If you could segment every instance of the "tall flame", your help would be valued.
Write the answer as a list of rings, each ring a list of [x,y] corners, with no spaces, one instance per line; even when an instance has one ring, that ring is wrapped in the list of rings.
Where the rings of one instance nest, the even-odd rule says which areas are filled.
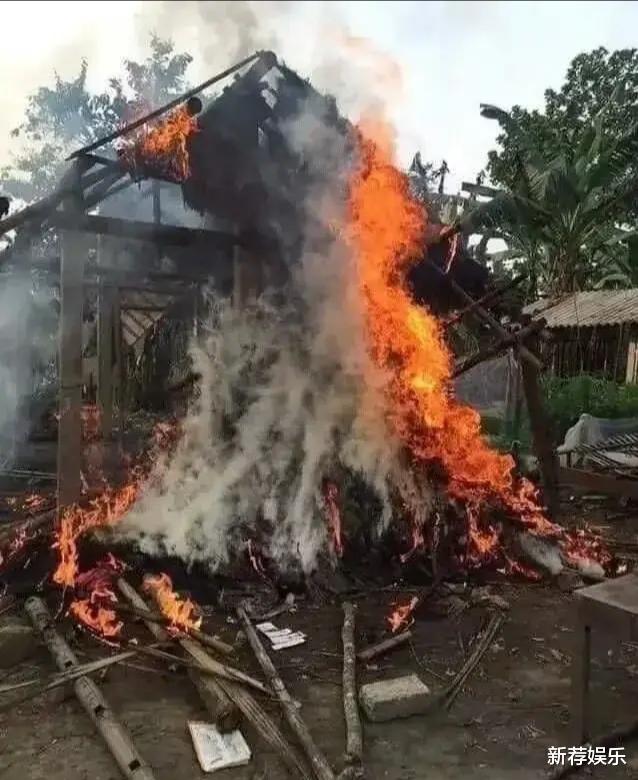
[[[481,517],[480,507],[500,502],[506,512],[514,514],[531,533],[554,536],[566,546],[567,535],[545,517],[538,503],[535,487],[525,480],[514,484],[512,457],[494,451],[481,434],[479,413],[456,400],[451,392],[452,355],[444,339],[440,323],[428,309],[414,303],[405,284],[406,273],[411,265],[423,255],[427,214],[410,193],[407,177],[394,166],[390,129],[379,121],[362,125],[358,131],[360,164],[350,180],[347,237],[355,255],[359,285],[365,311],[369,351],[373,360],[386,374],[387,418],[390,427],[406,447],[417,472],[424,472],[434,464],[440,464],[444,472],[448,494],[466,504],[468,533],[472,541],[471,554],[478,558],[489,557],[498,541],[498,532]]]

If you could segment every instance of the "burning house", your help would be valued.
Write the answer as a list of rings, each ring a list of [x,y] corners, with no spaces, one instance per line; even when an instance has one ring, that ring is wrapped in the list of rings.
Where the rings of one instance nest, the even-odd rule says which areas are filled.
[[[250,575],[268,582],[309,582],[317,570],[371,563],[370,549],[386,547],[393,569],[419,562],[419,577],[432,585],[482,569],[535,579],[548,556],[554,568],[611,565],[612,558],[594,535],[566,530],[548,517],[536,486],[515,472],[513,458],[492,449],[482,434],[479,415],[454,397],[451,381],[458,369],[441,317],[465,306],[499,337],[498,349],[517,344],[522,358],[537,368],[539,360],[524,340],[530,329],[511,334],[481,306],[489,284],[486,271],[466,255],[455,227],[435,224],[411,193],[407,177],[395,165],[390,128],[379,116],[353,125],[340,116],[333,99],[323,96],[267,51],[243,61],[230,85],[206,105],[197,96],[213,79],[169,106],[74,154],[69,176],[46,202],[33,205],[22,218],[60,231],[60,258],[53,259],[61,291],[60,320],[58,459],[58,520],[53,527],[53,584],[60,588],[68,615],[111,643],[122,641],[128,592],[123,561],[179,561],[182,573],[198,566],[209,574]],[[111,437],[116,402],[119,429],[125,424],[126,348],[132,348],[137,366],[166,357],[138,380],[160,398],[179,385],[193,390],[178,424],[161,421],[145,454],[126,460],[116,479],[93,480],[82,457],[82,319],[85,285],[97,290],[97,437]],[[145,577],[144,589],[157,605],[154,615],[187,650],[194,636],[225,653],[229,646],[201,632],[202,617],[194,603],[176,596],[168,575]],[[407,627],[424,598],[422,593],[394,606],[387,620],[392,633]],[[317,778],[334,777],[317,750],[304,739]],[[244,607],[237,611],[256,654],[264,658]],[[222,668],[226,697],[235,695],[239,671]],[[148,198],[134,206],[127,197],[133,182]],[[32,530],[9,545],[10,560],[24,547]],[[15,214],[0,223],[4,231],[21,225]],[[111,155],[94,154],[97,147],[113,142]],[[31,604],[32,619],[46,622],[38,605]],[[256,710],[239,696],[244,716]],[[18,242],[11,262],[25,258]],[[151,622],[143,601],[136,614]]]
[[[76,540],[89,528],[117,523],[117,530],[147,553],[176,555],[188,563],[199,561],[216,570],[254,545],[281,570],[313,571],[323,550],[339,557],[351,535],[369,542],[396,527],[402,561],[423,550],[440,557],[449,573],[488,564],[511,571],[524,571],[512,540],[521,532],[554,538],[568,560],[578,559],[580,544],[547,519],[533,485],[515,476],[511,459],[490,449],[481,434],[478,414],[454,399],[449,386],[455,363],[438,317],[458,305],[458,288],[468,298],[485,293],[487,273],[466,255],[454,231],[432,222],[410,193],[406,177],[394,167],[387,129],[381,120],[355,127],[340,116],[334,103],[267,52],[247,60],[233,82],[204,107],[194,92],[155,123],[137,122],[114,143],[115,158],[95,156],[93,146],[75,154],[77,170],[101,164],[98,174],[82,174],[94,187],[85,198],[86,207],[104,200],[97,215],[69,215],[68,210],[46,213],[47,224],[61,228],[62,333],[81,313],[81,301],[69,297],[87,247],[75,230],[101,234],[92,271],[98,278],[98,410],[102,434],[111,432],[115,374],[122,378],[122,338],[138,346],[138,364],[148,344],[165,336],[169,363],[175,362],[175,319],[162,315],[162,300],[150,285],[138,304],[123,277],[174,279],[177,283],[164,300],[176,311],[186,358],[182,363],[198,389],[181,424],[182,439],[131,483],[105,491],[91,510],[69,509],[63,517],[58,545],[62,558],[55,580],[70,587],[78,575]],[[80,499],[79,393],[70,330],[60,353],[59,501],[69,507]],[[124,197],[124,183],[150,179],[145,218],[125,221],[118,214],[135,212]],[[342,512],[362,485],[369,494],[369,517],[344,530]],[[181,225],[163,225],[162,213],[177,214],[176,193],[182,190]],[[176,377],[167,368],[163,376],[149,375],[159,396]]]

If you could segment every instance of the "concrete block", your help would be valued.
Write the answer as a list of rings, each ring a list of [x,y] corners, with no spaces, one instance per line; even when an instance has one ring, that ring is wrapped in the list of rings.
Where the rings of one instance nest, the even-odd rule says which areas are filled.
[[[361,707],[370,721],[379,722],[405,717],[426,712],[433,702],[429,687],[413,674],[407,676],[362,685],[359,692],[359,699]]]
[[[22,662],[34,654],[37,644],[33,627],[29,624],[14,618],[8,618],[0,624],[0,668],[10,668]]]

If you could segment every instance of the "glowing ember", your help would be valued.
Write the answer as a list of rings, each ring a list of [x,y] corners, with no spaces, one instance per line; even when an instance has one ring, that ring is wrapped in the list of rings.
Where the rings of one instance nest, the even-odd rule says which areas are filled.
[[[110,553],[92,569],[79,575],[76,580],[76,592],[81,595],[87,592],[88,596],[75,599],[70,605],[68,612],[93,631],[103,637],[112,638],[119,635],[123,625],[114,610],[109,608],[108,604],[117,602],[113,586],[113,580],[125,570],[125,564]]]
[[[423,241],[427,218],[424,209],[410,194],[408,179],[393,165],[391,135],[385,124],[368,124],[359,134],[360,165],[350,181],[349,198],[350,213],[347,236],[355,254],[361,294],[366,313],[369,351],[374,362],[386,373],[387,417],[390,426],[409,451],[414,467],[425,472],[434,463],[443,468],[448,494],[466,504],[471,554],[477,559],[492,558],[500,534],[487,522],[482,520],[479,508],[501,506],[534,535],[552,536],[566,544],[568,535],[544,516],[533,486],[525,480],[514,484],[512,457],[494,451],[481,434],[479,413],[456,400],[450,391],[453,360],[438,320],[424,307],[414,303],[404,281],[408,267],[423,256]],[[451,262],[456,248],[452,243]]]
[[[143,588],[145,592],[152,594],[162,614],[171,621],[172,627],[179,630],[198,629],[201,625],[202,620],[197,605],[189,599],[182,599],[174,592],[171,579],[167,574],[162,573],[156,576],[149,576],[145,578]]]
[[[335,483],[326,480],[324,484],[323,493],[323,499],[330,535],[329,543],[331,552],[339,557],[343,556],[342,526],[341,515],[338,502],[339,496],[338,489]]]
[[[199,128],[197,119],[189,114],[187,107],[183,106],[174,110],[155,125],[145,125],[123,144],[119,150],[121,156],[131,168],[146,167],[161,171],[168,177],[178,181],[185,181],[190,174],[190,166],[187,141]]]
[[[412,615],[419,602],[419,598],[415,595],[408,603],[402,606],[394,605],[394,610],[386,619],[392,632],[395,633],[403,628],[408,628],[414,621]]]

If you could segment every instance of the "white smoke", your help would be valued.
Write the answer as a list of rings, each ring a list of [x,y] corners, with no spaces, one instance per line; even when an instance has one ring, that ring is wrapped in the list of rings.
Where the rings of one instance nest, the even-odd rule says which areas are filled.
[[[201,376],[200,395],[184,422],[183,437],[174,455],[158,465],[148,488],[121,528],[138,540],[142,550],[152,553],[167,552],[188,561],[201,560],[215,568],[228,561],[230,554],[256,535],[259,522],[269,524],[269,555],[283,567],[293,563],[311,571],[327,539],[327,525],[322,506],[321,483],[339,468],[358,473],[375,492],[381,503],[380,527],[389,523],[393,489],[406,496],[415,488],[406,484],[400,462],[401,443],[388,431],[385,414],[385,378],[370,360],[355,258],[338,229],[327,242],[326,225],[344,225],[346,179],[352,167],[343,137],[323,122],[310,102],[285,129],[290,146],[302,157],[309,169],[321,174],[305,202],[307,217],[304,253],[286,292],[286,305],[274,304],[269,293],[241,312],[211,293],[211,316],[201,343],[192,346],[193,367]]]
[[[35,288],[30,273],[6,272],[0,279],[0,439],[3,443],[2,465],[7,466],[14,460],[13,446],[20,443],[26,434],[28,426],[28,400],[37,389],[37,381],[45,374],[55,355],[56,347],[56,313],[51,305],[51,290]]]

